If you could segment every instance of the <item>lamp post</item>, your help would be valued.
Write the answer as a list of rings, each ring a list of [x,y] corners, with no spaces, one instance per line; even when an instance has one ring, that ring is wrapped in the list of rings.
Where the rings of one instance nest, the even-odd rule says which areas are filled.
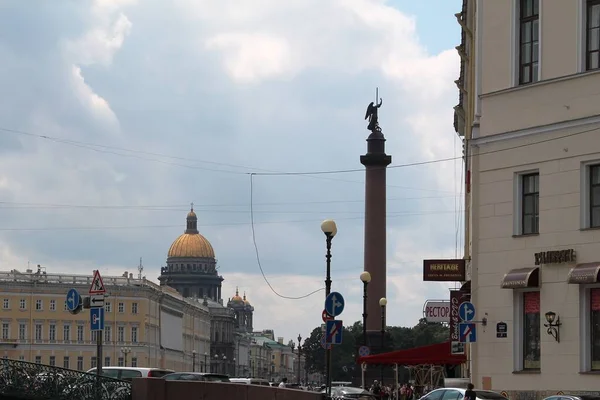
[[[368,317],[367,308],[367,302],[368,296],[367,291],[368,285],[371,280],[371,274],[367,271],[365,271],[360,274],[360,279],[363,283],[363,315],[362,313],[363,319],[363,345],[367,347],[367,315]]]
[[[203,372],[208,372],[207,369],[207,356],[208,356],[207,352],[204,352],[204,368]]]
[[[331,243],[333,238],[337,233],[337,227],[335,221],[328,219],[321,222],[321,229],[326,237],[326,279],[325,281],[326,297],[331,293]],[[331,396],[331,345],[326,350],[326,394],[329,399]]]
[[[131,348],[129,347],[122,347],[120,350],[124,357],[124,365],[126,368],[127,364],[127,358],[129,353],[131,353]]]
[[[195,372],[196,362],[196,354],[197,354],[196,350],[192,350],[192,372]]]
[[[216,354],[214,355],[215,361],[214,368],[212,372],[217,372],[218,370],[218,358],[219,358],[218,354]]]
[[[223,373],[226,374],[227,374],[226,362],[227,358],[226,355],[223,355],[222,360],[223,358]]]
[[[300,334],[299,334],[297,339],[298,341],[298,362],[297,381],[298,385],[300,385],[301,377],[301,342],[302,338]]]
[[[233,375],[235,378],[236,374],[237,365],[236,363],[236,359],[234,356],[233,361]]]
[[[381,308],[381,351],[383,354],[384,350],[385,327],[386,322],[385,319],[385,308],[387,304],[387,299],[384,297],[379,300],[379,304]],[[381,384],[383,387],[384,371],[384,367],[382,363],[381,370],[381,374],[380,381],[381,379]]]

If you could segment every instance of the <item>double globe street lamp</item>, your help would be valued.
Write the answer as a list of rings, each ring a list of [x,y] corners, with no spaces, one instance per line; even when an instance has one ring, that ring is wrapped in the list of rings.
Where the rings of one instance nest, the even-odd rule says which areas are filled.
[[[360,279],[363,283],[363,315],[362,313],[363,319],[363,346],[367,346],[367,302],[368,296],[367,291],[368,285],[371,280],[371,274],[367,271],[365,271],[360,274]]]
[[[333,237],[337,234],[337,227],[335,221],[328,219],[321,222],[321,229],[326,237],[326,275],[325,284],[326,298],[331,292],[331,245]],[[326,369],[325,373],[326,379],[326,395],[331,398],[331,376],[330,372],[331,366],[331,346],[326,351]]]

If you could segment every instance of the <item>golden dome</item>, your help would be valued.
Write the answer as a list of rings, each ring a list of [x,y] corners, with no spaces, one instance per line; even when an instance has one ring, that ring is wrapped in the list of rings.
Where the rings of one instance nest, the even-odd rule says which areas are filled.
[[[208,240],[205,237],[198,233],[184,233],[177,238],[172,244],[168,252],[168,257],[201,258],[215,258],[215,254],[212,246]]]
[[[236,288],[236,293],[234,297],[232,297],[230,301],[233,302],[239,302],[244,303],[244,300],[239,295],[239,291],[237,287]]]
[[[245,304],[246,305],[250,306],[251,305],[249,301],[248,301],[246,297],[246,293],[244,291],[243,300]]]
[[[187,225],[186,227],[186,231],[173,242],[168,252],[168,257],[187,258],[215,258],[215,254],[212,246],[208,240],[198,232],[197,227],[197,217],[193,209],[193,202],[192,207],[186,218]]]

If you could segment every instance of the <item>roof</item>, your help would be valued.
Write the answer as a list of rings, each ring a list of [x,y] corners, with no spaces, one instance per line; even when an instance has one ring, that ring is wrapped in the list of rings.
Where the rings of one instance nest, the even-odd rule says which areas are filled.
[[[408,366],[423,365],[458,365],[466,362],[466,356],[463,354],[451,354],[451,341],[404,350],[400,350],[363,357],[358,358],[358,363],[375,364],[395,364]]]

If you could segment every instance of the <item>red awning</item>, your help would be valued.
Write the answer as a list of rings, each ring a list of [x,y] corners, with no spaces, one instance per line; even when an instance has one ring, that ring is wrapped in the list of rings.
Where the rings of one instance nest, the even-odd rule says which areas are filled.
[[[419,365],[458,365],[466,362],[466,356],[463,354],[451,354],[451,342],[447,342],[410,349],[400,350],[358,358],[358,364],[366,363],[367,364],[394,364],[410,366]]]

